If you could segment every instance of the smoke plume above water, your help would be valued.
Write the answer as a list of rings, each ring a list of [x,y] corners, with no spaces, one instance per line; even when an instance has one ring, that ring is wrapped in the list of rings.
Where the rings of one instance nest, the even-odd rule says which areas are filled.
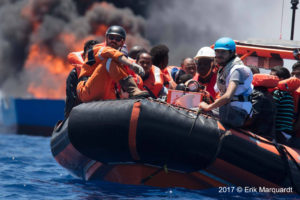
[[[0,8],[0,87],[3,92],[11,96],[22,96],[42,98],[64,98],[65,94],[65,81],[68,74],[72,67],[66,61],[67,54],[72,51],[79,51],[83,49],[83,43],[89,39],[97,39],[103,42],[105,32],[108,26],[115,24],[124,26],[128,34],[126,42],[129,48],[134,45],[142,45],[149,48],[149,42],[142,36],[145,32],[145,22],[144,18],[137,16],[128,8],[124,8],[120,9],[111,4],[104,2],[92,2],[83,14],[79,14],[76,2],[71,0],[19,0],[17,1],[1,1]]]
[[[204,46],[211,46],[219,37],[227,36],[237,40],[246,40],[250,38],[271,39],[280,39],[281,27],[281,19],[282,21],[282,39],[290,40],[291,18],[292,13],[290,1],[286,0],[253,0],[249,1],[223,0],[190,0],[184,1],[178,0],[166,1],[163,0],[158,3],[152,4],[146,23],[146,38],[150,40],[152,44],[163,43],[167,45],[170,49],[170,64],[175,65],[179,65],[182,58],[195,56],[197,51]],[[294,40],[300,40],[300,10],[297,10],[295,27]]]

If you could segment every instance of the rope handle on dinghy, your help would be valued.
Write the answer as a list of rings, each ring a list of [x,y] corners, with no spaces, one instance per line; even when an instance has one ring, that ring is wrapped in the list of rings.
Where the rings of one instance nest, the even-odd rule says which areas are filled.
[[[168,173],[168,171],[167,164],[164,164],[164,165],[155,171],[153,173],[142,179],[140,183],[143,184],[150,180],[161,172],[164,171],[166,172],[164,173]],[[219,153],[220,150],[222,145],[221,144],[223,140],[223,139],[226,134],[221,134],[215,155],[214,154],[213,159],[211,159],[207,166],[211,164],[216,158]],[[171,108],[177,108],[195,113],[195,111],[190,109],[189,109],[179,106],[172,105],[167,103],[152,99],[148,99],[148,100],[161,104],[169,104],[167,105]],[[200,114],[203,114],[205,117],[205,113],[203,113],[202,109],[200,109],[196,112],[196,116],[190,129],[188,133],[188,137],[190,136],[195,126],[197,120]],[[166,163],[168,162],[166,159]],[[177,141],[180,142],[182,141]],[[176,146],[175,144],[174,147]],[[171,152],[173,152],[172,150]],[[189,171],[188,173],[190,173]]]

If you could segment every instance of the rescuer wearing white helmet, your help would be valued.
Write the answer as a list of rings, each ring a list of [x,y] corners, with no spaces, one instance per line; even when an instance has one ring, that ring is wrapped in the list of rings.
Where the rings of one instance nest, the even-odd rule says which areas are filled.
[[[216,55],[215,59],[217,64],[219,65],[219,69],[217,75],[217,83],[215,88],[220,92],[220,97],[214,103],[210,104],[203,102],[199,103],[199,108],[205,111],[212,111],[215,115],[219,116],[220,121],[225,124],[235,127],[239,127],[243,126],[245,121],[249,115],[252,108],[252,105],[250,100],[250,96],[253,87],[251,83],[253,78],[250,68],[245,66],[240,58],[236,54],[236,45],[234,41],[230,38],[226,37],[222,37],[215,42],[214,48]]]
[[[216,96],[216,93],[214,89],[214,86],[216,82],[217,72],[217,70],[214,59],[215,59],[215,53],[213,49],[209,47],[202,47],[197,53],[195,57],[194,58],[197,68],[197,74],[194,78],[194,80],[198,81],[200,84],[206,87],[206,91],[208,91],[213,98],[214,100]]]

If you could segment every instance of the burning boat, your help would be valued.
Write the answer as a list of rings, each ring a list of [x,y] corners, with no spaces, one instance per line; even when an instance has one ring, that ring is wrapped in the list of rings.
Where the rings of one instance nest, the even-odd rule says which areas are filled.
[[[150,44],[140,34],[144,31],[143,20],[135,15],[128,9],[119,9],[111,4],[104,2],[90,2],[76,9],[77,3],[74,1],[42,1],[25,0],[11,3],[1,3],[2,8],[1,14],[7,17],[2,18],[1,37],[5,37],[5,41],[6,47],[2,46],[5,51],[5,59],[1,59],[1,68],[0,81],[1,87],[0,92],[4,93],[6,97],[1,97],[0,120],[0,128],[2,133],[13,132],[34,135],[50,135],[56,122],[63,119],[64,105],[64,101],[66,94],[66,79],[73,67],[67,61],[67,53],[74,51],[81,51],[85,42],[90,39],[102,40],[109,23],[123,23],[128,33],[127,45],[130,47],[137,44],[141,44],[146,47]],[[15,26],[10,26],[13,19]],[[65,8],[69,8],[67,13]],[[124,21],[117,20],[122,18]],[[14,38],[9,40],[6,38]]]

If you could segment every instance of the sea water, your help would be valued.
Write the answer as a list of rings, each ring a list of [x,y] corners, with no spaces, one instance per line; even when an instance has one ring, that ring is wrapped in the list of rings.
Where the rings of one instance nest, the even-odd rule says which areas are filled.
[[[50,137],[40,137],[12,134],[3,134],[0,134],[0,200],[26,200],[30,199],[52,200],[52,199],[59,200],[74,200],[78,199],[89,200],[105,199],[114,200],[134,200],[141,199],[145,200],[168,199],[192,200],[193,199],[210,199],[208,200],[222,199],[300,199],[300,196],[294,195],[284,195],[265,193],[253,193],[222,192],[218,188],[206,190],[191,190],[180,188],[161,188],[142,186],[125,185],[101,181],[92,181],[86,182],[70,175],[68,171],[57,164],[52,155],[50,149]]]

